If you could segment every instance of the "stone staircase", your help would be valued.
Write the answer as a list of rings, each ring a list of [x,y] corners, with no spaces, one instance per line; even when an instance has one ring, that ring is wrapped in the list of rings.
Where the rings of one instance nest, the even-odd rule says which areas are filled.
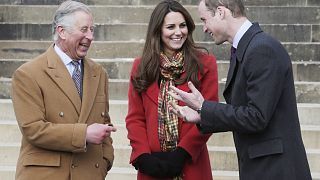
[[[287,49],[292,59],[295,80],[297,101],[303,138],[306,147],[308,159],[314,180],[320,180],[320,60],[320,0],[246,0],[249,19],[260,23],[265,31],[280,40]],[[141,54],[148,22],[149,16],[158,0],[81,0],[86,4],[90,5],[94,13],[96,26],[95,33],[95,40],[88,55],[107,68],[110,80],[110,114],[113,122],[118,128],[118,132],[113,134],[115,150],[115,159],[114,166],[106,178],[112,180],[131,180],[136,179],[136,172],[132,166],[128,164],[131,148],[130,148],[124,121],[127,111],[127,94],[129,74],[133,59]],[[11,78],[12,74],[17,67],[35,57],[46,50],[52,42],[51,31],[51,22],[52,16],[57,6],[62,0],[0,0],[0,174],[1,180],[14,180],[15,166],[19,152],[21,134],[16,122],[10,97]],[[208,142],[212,167],[212,172],[216,180],[234,180],[238,179],[237,163],[234,145],[232,139],[232,133],[215,133]],[[224,86],[229,65],[228,61],[230,44],[226,44],[219,46],[214,45],[210,37],[203,33],[201,23],[197,14],[197,6],[198,0],[179,0],[193,16],[197,26],[194,37],[197,42],[205,47],[218,58],[219,88],[220,100],[224,100],[221,94]]]

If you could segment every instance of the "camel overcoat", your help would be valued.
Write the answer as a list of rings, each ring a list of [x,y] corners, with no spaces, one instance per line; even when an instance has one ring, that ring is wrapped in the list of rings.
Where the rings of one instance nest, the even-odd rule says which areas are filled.
[[[98,64],[87,58],[83,59],[83,82],[82,101],[78,94],[73,81],[68,71],[62,61],[54,50],[52,44],[47,51],[33,60],[24,64],[15,71],[12,82],[12,98],[17,121],[22,134],[22,139],[20,152],[17,164],[16,175],[16,180],[103,180],[112,165],[114,157],[114,151],[111,137],[106,138],[101,145],[95,145],[86,143],[86,129],[89,124],[95,123],[110,124],[108,97],[108,78],[105,70]]]

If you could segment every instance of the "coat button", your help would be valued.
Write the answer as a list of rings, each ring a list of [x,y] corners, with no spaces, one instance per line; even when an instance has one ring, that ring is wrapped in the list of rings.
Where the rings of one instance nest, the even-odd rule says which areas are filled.
[[[59,114],[60,117],[63,117],[64,115],[63,111],[62,113],[61,111]]]
[[[105,112],[102,112],[101,115],[101,117],[105,117]]]
[[[97,162],[95,165],[96,168],[99,168],[99,164]]]

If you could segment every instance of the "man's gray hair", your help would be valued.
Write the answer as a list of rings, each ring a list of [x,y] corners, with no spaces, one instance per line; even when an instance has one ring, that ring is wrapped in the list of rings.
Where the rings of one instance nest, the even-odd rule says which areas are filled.
[[[55,43],[58,39],[58,33],[56,32],[56,28],[59,26],[61,26],[65,28],[71,28],[74,22],[75,22],[73,18],[73,13],[80,11],[82,11],[88,14],[91,14],[92,16],[92,13],[88,6],[80,2],[70,0],[66,0],[68,1],[63,2],[56,11],[54,15],[54,17],[52,25],[53,39]]]

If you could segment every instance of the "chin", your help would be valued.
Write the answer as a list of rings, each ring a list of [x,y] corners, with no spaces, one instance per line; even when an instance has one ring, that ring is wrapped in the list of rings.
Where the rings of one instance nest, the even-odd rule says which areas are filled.
[[[170,46],[172,47],[170,48],[176,51],[180,50],[182,48],[183,44],[179,45]]]
[[[216,45],[220,45],[224,42],[217,40],[215,40],[214,38],[214,42]]]

